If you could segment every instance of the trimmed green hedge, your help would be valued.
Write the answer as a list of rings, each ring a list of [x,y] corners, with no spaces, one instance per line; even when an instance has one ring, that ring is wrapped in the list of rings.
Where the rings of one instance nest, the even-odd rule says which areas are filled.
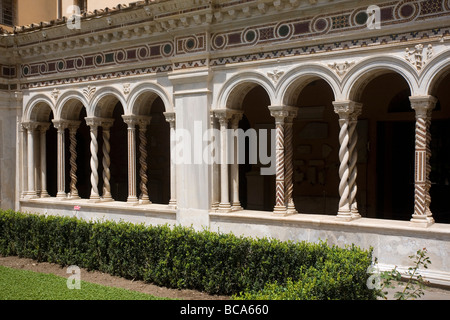
[[[29,214],[7,211],[0,211],[0,254],[4,256],[13,255],[64,265],[74,265],[92,270],[97,270],[130,279],[138,279],[168,287],[195,289],[214,294],[237,295],[241,292],[264,292],[270,284],[279,286],[300,281],[315,288],[310,297],[321,299],[376,299],[377,292],[367,288],[366,282],[369,275],[366,271],[372,261],[372,250],[363,250],[353,246],[347,248],[331,247],[325,243],[287,242],[267,238],[257,239],[213,232],[205,230],[200,232],[182,226],[148,226],[123,222],[89,222],[75,218]],[[253,299],[257,296],[247,296]],[[243,293],[240,298],[246,297]]]

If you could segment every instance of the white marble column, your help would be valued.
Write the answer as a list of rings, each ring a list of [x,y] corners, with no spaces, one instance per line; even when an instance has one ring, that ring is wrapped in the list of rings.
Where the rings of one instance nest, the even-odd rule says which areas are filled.
[[[149,198],[148,183],[148,168],[147,161],[148,163],[147,140],[147,128],[150,124],[151,120],[151,117],[143,116],[139,116],[137,122],[139,129],[139,151],[140,155],[139,159],[140,169],[139,174],[141,179],[140,184],[140,191],[141,193],[139,197],[139,202],[142,204],[150,204],[151,202]]]
[[[356,140],[356,136],[353,133],[356,127],[356,123],[350,125],[357,117],[361,110],[361,105],[352,101],[335,101],[333,103],[335,112],[339,115],[339,121],[340,127],[339,140],[340,144],[339,157],[340,162],[339,173],[340,180],[339,189],[340,198],[337,218],[345,220],[351,220],[360,216],[357,211],[352,213],[351,207],[357,208],[355,201],[356,191],[356,151],[352,142],[352,140]]]
[[[77,162],[76,164],[77,156],[76,148],[77,146],[76,134],[81,121],[70,121],[68,124],[70,143],[69,147],[70,155],[70,188],[69,199],[79,199],[78,191],[76,186],[77,182]]]
[[[49,197],[49,195],[47,189],[47,172],[46,149],[46,133],[50,125],[50,123],[40,123],[39,125],[40,139],[40,158],[41,180],[40,178],[41,186],[41,190],[40,197],[42,198]]]
[[[231,208],[233,211],[242,210],[241,204],[239,198],[239,153],[238,155],[239,149],[238,145],[239,141],[237,134],[233,134],[233,152],[234,158],[232,164],[231,164],[232,198]],[[233,115],[231,119],[231,129],[233,129],[233,132],[236,132],[238,128],[239,122],[242,118],[244,112],[240,112]]]
[[[429,174],[431,170],[430,161],[431,154],[430,145],[431,137],[430,133],[431,117],[432,111],[436,105],[437,99],[432,96],[410,96],[411,107],[415,110],[416,116],[415,141],[415,193],[414,212],[411,221],[425,226],[428,226],[434,223],[430,207],[431,200],[430,193],[431,182],[429,178]]]
[[[65,130],[67,127],[67,122],[62,120],[53,120],[54,127],[57,129],[57,194],[57,198],[63,199],[67,197],[65,190]]]
[[[178,207],[177,206],[176,182],[176,159],[171,158],[175,156],[176,140],[176,116],[175,112],[165,112],[164,115],[166,119],[170,126],[170,196],[169,207],[174,208]]]
[[[100,122],[95,118],[89,118],[85,117],[86,123],[90,128],[90,136],[91,140],[90,145],[91,160],[90,158],[91,178],[90,176],[91,187],[90,200],[95,201],[99,201],[100,197],[98,189],[98,183],[99,179],[98,174],[98,143],[97,139],[98,133],[98,129]]]
[[[27,188],[28,188],[26,195],[26,199],[38,198],[37,197],[35,182],[35,166],[34,161],[35,157],[34,152],[34,133],[37,127],[37,124],[32,122],[27,122],[22,124],[27,131],[27,146],[28,178],[28,184]]]
[[[218,211],[221,212],[227,212],[231,211],[231,205],[229,199],[229,182],[228,163],[227,159],[228,155],[228,136],[227,132],[229,119],[231,118],[232,114],[229,110],[226,109],[214,110],[214,115],[218,118],[220,126],[220,166],[220,201]]]
[[[21,160],[21,180],[22,188],[20,197],[23,199],[26,197],[28,188],[27,179],[28,168],[27,159],[27,130],[24,123],[21,123],[19,128],[19,132],[21,137],[21,151],[22,155]]]
[[[101,119],[100,124],[102,128],[102,135],[103,141],[102,150],[102,154],[103,176],[102,174],[103,182],[103,190],[101,200],[104,201],[112,201],[113,199],[111,193],[110,178],[111,180],[110,166],[111,162],[110,157],[110,152],[111,148],[110,143],[110,129],[113,125],[114,119]]]
[[[212,185],[211,206],[211,210],[215,211],[219,209],[218,208],[220,203],[220,166],[218,162],[213,160],[212,167]],[[219,125],[217,120],[212,111],[211,110],[210,117],[210,121],[211,129],[214,129],[211,134],[210,138],[213,144],[212,146],[214,150],[214,156],[218,153],[220,147],[218,141],[218,137],[214,134],[215,130],[219,130]]]
[[[358,156],[356,146],[358,141],[357,126],[358,117],[361,115],[362,109],[362,105],[358,103],[353,103],[353,107],[354,111],[350,114],[349,121],[349,146],[348,144],[349,152],[349,202],[352,219],[360,218],[361,216],[358,209],[357,198],[356,200],[357,190],[357,185],[356,181],[357,175],[357,160]]]
[[[128,194],[127,203],[132,204],[138,204],[139,202],[137,197],[136,186],[136,139],[135,135],[136,127],[136,120],[135,116],[121,115],[128,127],[127,132],[128,144],[127,142],[128,148]]]

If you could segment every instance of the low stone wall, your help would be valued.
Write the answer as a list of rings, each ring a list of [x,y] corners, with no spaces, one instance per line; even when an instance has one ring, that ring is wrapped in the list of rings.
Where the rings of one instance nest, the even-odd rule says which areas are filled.
[[[422,276],[433,284],[450,287],[450,225],[437,223],[427,228],[418,226],[408,221],[402,221],[362,218],[348,222],[339,220],[335,216],[310,214],[279,215],[269,212],[244,210],[230,213],[222,213],[210,212],[206,218],[186,220],[184,216],[190,212],[171,209],[166,205],[159,205],[155,204],[131,206],[123,202],[101,202],[93,203],[88,200],[57,200],[49,198],[21,202],[21,211],[32,213],[73,216],[88,220],[97,219],[107,219],[117,221],[123,220],[128,222],[150,224],[181,224],[186,225],[186,221],[190,221],[190,225],[199,230],[206,226],[215,231],[243,236],[276,238],[282,240],[317,242],[324,239],[331,245],[343,246],[354,244],[365,249],[374,248],[374,255],[378,260],[378,266],[381,271],[391,269],[397,266],[400,271],[406,272],[412,261],[409,256],[414,254],[420,249],[426,248],[432,263],[427,270],[421,270]],[[204,221],[209,221],[207,226]]]

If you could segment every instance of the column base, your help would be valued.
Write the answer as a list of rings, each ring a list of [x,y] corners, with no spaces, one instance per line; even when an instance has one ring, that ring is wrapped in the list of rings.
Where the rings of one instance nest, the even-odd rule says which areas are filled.
[[[47,191],[42,191],[40,197],[41,198],[46,198],[50,197],[50,196]]]
[[[239,211],[244,209],[241,206],[240,202],[233,202],[231,206],[231,210],[234,211]]]
[[[173,199],[172,198],[169,202],[168,206],[170,207],[168,208],[175,209],[177,208],[177,201]]]
[[[37,193],[32,191],[33,192],[27,192],[24,197],[25,200],[38,199],[39,197],[38,198]]]
[[[336,218],[337,219],[341,221],[351,221],[355,219],[350,211],[338,211]]]
[[[78,194],[77,192],[77,194],[73,194],[69,193],[67,198],[71,200],[76,200],[81,199]]]
[[[100,197],[100,202],[112,202],[115,200],[111,197],[102,197],[101,199]]]
[[[217,211],[219,207],[219,202],[216,202],[211,204],[211,209],[209,210],[213,211]]]
[[[217,211],[223,213],[229,212],[233,211],[231,209],[231,204],[229,203],[220,203]]]
[[[424,215],[415,215],[413,214],[411,219],[409,220],[415,225],[424,227],[428,227],[434,224],[435,223],[434,219],[430,216]]]
[[[64,192],[58,192],[56,196],[57,200],[63,200],[67,199],[68,196],[69,195]]]
[[[148,199],[139,199],[139,204],[151,204],[152,202]]]
[[[287,214],[287,208],[284,206],[275,206],[273,212],[275,214]]]
[[[139,201],[137,197],[135,196],[131,197],[128,197],[127,200],[127,204],[134,205],[138,205],[139,203]]]

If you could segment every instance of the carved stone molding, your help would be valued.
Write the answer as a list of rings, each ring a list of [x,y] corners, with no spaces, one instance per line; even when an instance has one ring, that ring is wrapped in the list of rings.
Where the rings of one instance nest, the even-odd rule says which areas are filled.
[[[271,78],[272,81],[276,84],[281,77],[284,73],[285,72],[277,69],[275,69],[272,71],[267,72],[267,76]]]
[[[348,62],[349,61],[344,61],[346,62],[340,63],[328,64],[328,66],[336,72],[336,74],[340,76],[341,77],[343,77],[348,71],[355,63],[354,61]]]
[[[425,51],[424,48],[423,44],[419,44],[415,46],[414,50],[411,50],[408,48],[405,49],[405,59],[409,62],[419,71],[421,71],[426,64],[432,59],[433,55],[433,48],[431,44],[428,44],[428,45]]]
[[[89,84],[88,87],[83,89],[82,91],[85,97],[89,100],[91,100],[91,99],[96,91],[96,87],[91,87]]]

